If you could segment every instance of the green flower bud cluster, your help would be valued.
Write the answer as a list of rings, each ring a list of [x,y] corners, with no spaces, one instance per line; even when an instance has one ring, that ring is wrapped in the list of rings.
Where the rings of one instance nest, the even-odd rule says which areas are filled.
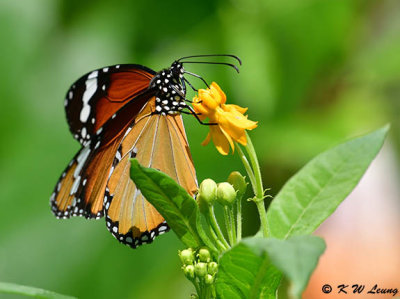
[[[179,256],[181,261],[183,265],[182,268],[186,277],[190,280],[198,279],[206,284],[210,285],[214,283],[216,275],[218,271],[218,264],[214,261],[212,261],[212,257],[209,250],[203,247],[196,251],[191,248],[179,251]]]
[[[213,205],[216,201],[217,202],[224,206],[231,206],[236,200],[238,196],[242,197],[246,190],[247,184],[244,177],[238,172],[232,172],[228,178],[228,182],[224,182],[217,184],[211,179],[205,179],[200,185],[198,192],[197,199],[201,211],[204,215],[209,212],[209,207]]]
[[[241,237],[241,200],[246,191],[247,185],[245,178],[239,172],[235,171],[230,174],[228,178],[228,182],[217,183],[211,179],[206,179],[200,184],[197,196],[197,201],[200,211],[204,216],[209,228],[209,234],[214,242],[215,246],[214,250],[222,252],[228,249],[232,246],[236,244]],[[214,205],[217,201],[223,208],[224,214],[224,220],[226,228],[226,234],[229,240],[229,244],[225,237],[218,220],[215,214]],[[236,231],[236,223],[237,225],[237,234]]]

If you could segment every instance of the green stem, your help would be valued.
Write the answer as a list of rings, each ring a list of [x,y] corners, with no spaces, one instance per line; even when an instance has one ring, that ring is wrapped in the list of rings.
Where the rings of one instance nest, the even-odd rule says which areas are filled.
[[[256,190],[254,189],[256,185],[255,181],[256,182],[254,174],[252,169],[248,161],[239,144],[237,143],[236,142],[237,151],[242,162],[248,175],[249,179],[253,189],[253,192],[256,193]]]
[[[265,207],[263,199],[262,201],[256,201],[256,205],[260,216],[261,226],[264,238],[269,236],[269,231],[267,217]]]
[[[264,200],[264,191],[263,187],[261,174],[259,165],[256,153],[251,140],[249,136],[246,131],[247,143],[245,147],[249,157],[255,179],[255,195],[257,200]]]
[[[217,245],[218,249],[219,247],[219,252],[223,252],[223,251],[227,250],[227,246],[226,248],[225,245],[221,242],[216,234],[216,233],[212,227],[209,227],[209,229],[213,239]]]
[[[237,199],[237,234],[237,242],[240,242],[242,235],[242,217],[241,213],[242,207],[242,197],[241,197]]]
[[[247,143],[245,148],[250,160],[251,168],[247,160],[248,159],[244,160],[244,154],[238,150],[241,159],[249,176],[250,181],[252,185],[255,196],[252,200],[255,202],[260,216],[261,227],[264,237],[268,237],[269,233],[268,223],[267,218],[264,201],[264,191],[260,169],[256,153],[253,145],[251,140],[249,136],[246,131]],[[241,147],[237,143],[238,148]]]
[[[234,208],[232,205],[229,209],[229,215],[231,227],[233,242],[232,246],[233,245],[236,244],[237,241],[236,236],[236,229],[234,213]]]
[[[198,297],[201,298],[200,295],[201,297],[201,289],[198,282],[196,278],[193,278],[195,279],[191,280],[193,284],[195,287]]]
[[[229,213],[229,208],[228,206],[224,206],[224,217],[226,229],[229,240],[230,245],[233,246],[234,244],[233,236],[232,225]]]
[[[225,250],[229,248],[231,248],[230,247],[223,234],[218,224],[215,216],[214,211],[212,206],[209,206],[209,211],[207,219],[212,228],[217,235],[219,241],[221,241],[225,248]]]
[[[208,235],[204,229],[203,224],[202,226],[200,215],[197,218],[197,230],[199,234],[199,235],[203,242],[209,249],[215,253],[218,253],[224,247],[220,248],[218,245],[218,238],[215,238],[213,234],[212,238],[213,236],[213,239],[219,248],[217,249],[214,245],[212,241],[208,236]]]

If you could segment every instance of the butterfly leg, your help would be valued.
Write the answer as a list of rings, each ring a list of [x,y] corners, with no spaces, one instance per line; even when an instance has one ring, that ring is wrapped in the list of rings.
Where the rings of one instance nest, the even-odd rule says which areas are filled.
[[[199,90],[194,87],[193,86],[186,78],[183,78],[184,82],[188,83],[188,84],[192,89],[193,91],[198,92],[198,91]]]
[[[192,76],[197,78],[203,81],[204,83],[207,87],[208,88],[209,88],[209,84],[206,82],[204,78],[199,75],[198,75],[194,73],[189,72],[185,70],[184,73],[185,73]]]
[[[180,111],[181,113],[195,116],[195,117],[198,121],[200,124],[205,125],[219,125],[216,123],[206,123],[200,120],[200,117],[199,119],[198,115],[202,115],[197,113],[193,110],[193,108],[189,106],[187,106],[187,109],[191,112],[184,111]]]

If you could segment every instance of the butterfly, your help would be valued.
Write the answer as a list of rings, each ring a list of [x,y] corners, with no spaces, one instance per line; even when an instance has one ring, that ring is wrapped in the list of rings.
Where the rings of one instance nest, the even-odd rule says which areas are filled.
[[[59,179],[50,198],[51,211],[58,218],[69,218],[73,216],[81,216],[89,219],[105,217],[107,228],[117,240],[133,248],[153,241],[155,237],[168,231],[169,227],[162,216],[144,197],[130,178],[130,159],[134,157],[144,166],[158,169],[171,177],[193,197],[197,189],[196,174],[189,148],[181,114],[192,114],[201,122],[186,98],[186,83],[196,91],[192,84],[185,78],[185,74],[199,78],[208,86],[207,82],[200,76],[185,70],[184,64],[193,63],[221,64],[230,66],[238,70],[235,64],[220,62],[191,61],[196,57],[219,56],[233,57],[241,63],[235,55],[223,54],[219,55],[205,55],[187,56],[174,61],[170,67],[157,72],[144,66],[135,64],[122,64],[105,67],[89,72],[73,83],[67,92],[64,104],[69,128],[73,136],[80,143],[81,148],[68,165]]]

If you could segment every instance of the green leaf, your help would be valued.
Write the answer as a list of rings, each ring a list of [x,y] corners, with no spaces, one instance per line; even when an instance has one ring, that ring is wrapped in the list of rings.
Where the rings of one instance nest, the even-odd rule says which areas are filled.
[[[245,238],[240,243],[224,253],[219,262],[219,270],[217,275],[216,286],[217,298],[237,299],[236,298],[272,299],[276,298],[276,292],[281,280],[281,273],[272,264],[267,254],[262,250],[254,250],[251,245],[247,244]],[[267,239],[253,237],[252,239],[266,240]]]
[[[195,248],[203,245],[196,227],[197,221],[199,214],[198,206],[195,200],[179,185],[171,178],[165,174],[155,169],[142,167],[136,159],[131,159],[131,169],[130,174],[132,179],[145,197],[157,210],[165,219],[172,230],[176,233],[179,238],[186,246]]]
[[[273,238],[253,238],[245,240],[244,243],[255,252],[260,255],[264,250],[268,253],[271,263],[284,273],[291,282],[293,287],[291,289],[293,297],[300,298],[303,291],[307,285],[310,277],[318,262],[320,255],[324,252],[326,247],[323,239],[315,236],[308,235],[306,236],[298,236],[292,237],[286,240],[281,240]]]
[[[326,219],[349,194],[355,187],[382,146],[389,127],[389,125],[362,137],[356,138],[322,153],[312,160],[288,181],[272,202],[268,210],[267,215],[271,237],[283,239],[293,235],[302,235],[311,233]]]
[[[302,292],[306,287],[310,277],[317,264],[319,258],[325,249],[325,243],[321,238],[309,235],[307,236],[298,236],[285,240],[281,240],[273,238],[252,237],[243,239],[241,243],[234,247],[223,255],[219,262],[219,267],[218,278],[216,284],[216,290],[219,298],[276,298],[276,294],[282,276],[281,271],[289,278],[293,285],[292,290],[294,296],[300,297]]]
[[[37,298],[50,299],[70,299],[75,298],[77,297],[72,297],[55,293],[50,291],[38,288],[20,285],[12,283],[0,282],[0,293],[18,294]]]

